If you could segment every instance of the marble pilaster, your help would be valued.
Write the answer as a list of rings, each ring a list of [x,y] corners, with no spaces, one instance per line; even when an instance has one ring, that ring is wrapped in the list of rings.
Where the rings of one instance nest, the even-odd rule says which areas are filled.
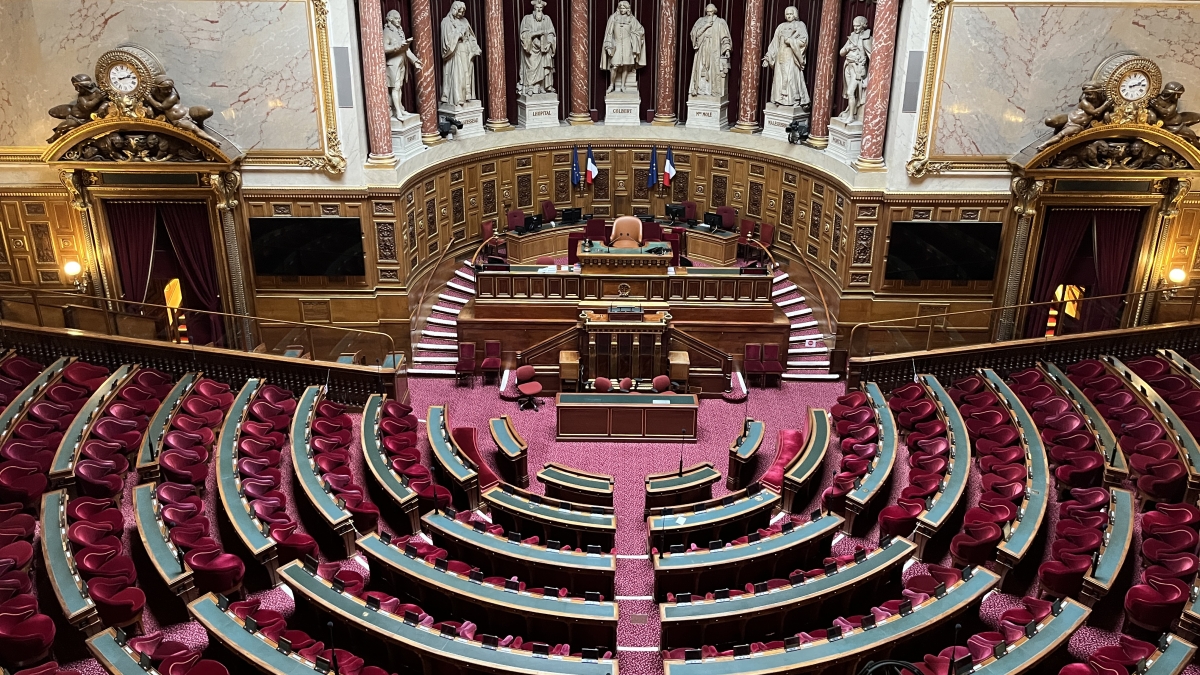
[[[589,21],[588,0],[570,0],[570,21],[571,25],[570,40],[570,101],[568,121],[571,125],[592,124],[589,100],[589,69],[588,56],[589,34]]]
[[[810,134],[806,142],[812,147],[823,148],[827,146],[829,141],[829,121],[832,109],[834,74],[838,59],[838,39],[842,1],[838,0],[823,0],[819,29],[815,76],[812,98],[812,110]]]
[[[742,54],[739,95],[738,120],[733,130],[744,133],[753,133],[757,128],[757,106],[761,72],[764,0],[747,0],[745,7],[745,20],[742,44]]]
[[[387,85],[386,62],[383,46],[383,20],[380,0],[360,0],[359,7],[360,45],[362,57],[364,94],[368,127],[369,164],[391,164],[394,160],[390,123],[390,108]]]
[[[486,26],[485,30],[486,42],[486,60],[488,87],[488,118],[485,127],[492,131],[506,131],[514,128],[507,118],[507,89],[505,73],[505,43],[503,27],[503,0],[486,0],[485,6]]]
[[[677,119],[675,93],[675,84],[677,64],[678,18],[678,0],[659,0],[658,70],[656,84],[655,113],[652,124],[670,126],[676,124]]]
[[[899,0],[880,0],[877,6],[872,37],[872,50],[868,73],[868,80],[864,106],[861,149],[859,157],[855,162],[855,167],[861,171],[883,170],[882,157],[890,98],[895,50]]]
[[[418,108],[422,123],[422,141],[428,145],[435,145],[443,141],[438,132],[438,97],[436,83],[434,41],[435,37],[430,4],[431,0],[413,0],[411,6],[414,43],[417,55],[424,66],[417,74],[417,90]]]

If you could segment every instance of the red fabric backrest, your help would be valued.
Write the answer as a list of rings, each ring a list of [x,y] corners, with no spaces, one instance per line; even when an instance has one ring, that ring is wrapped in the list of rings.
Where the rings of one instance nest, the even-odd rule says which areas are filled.
[[[786,467],[804,447],[804,434],[798,429],[783,429],[779,431],[777,443],[777,452],[774,462],[761,479],[762,483],[777,492],[781,491],[783,477]]]

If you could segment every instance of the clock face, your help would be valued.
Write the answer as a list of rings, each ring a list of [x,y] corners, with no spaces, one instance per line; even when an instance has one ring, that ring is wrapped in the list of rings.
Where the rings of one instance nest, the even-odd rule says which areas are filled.
[[[125,63],[117,63],[111,67],[108,73],[108,79],[111,86],[117,91],[124,93],[130,93],[134,91],[138,88],[139,82],[138,76],[135,70]]]
[[[1150,86],[1149,78],[1146,73],[1139,70],[1135,70],[1126,74],[1121,81],[1119,85],[1119,91],[1122,97],[1127,101],[1137,101],[1142,99],[1148,94]]]

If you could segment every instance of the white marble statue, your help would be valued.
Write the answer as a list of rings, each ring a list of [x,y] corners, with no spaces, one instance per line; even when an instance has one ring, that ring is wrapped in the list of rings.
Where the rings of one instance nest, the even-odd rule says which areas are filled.
[[[520,44],[522,51],[521,64],[517,87],[518,94],[531,95],[555,92],[554,82],[555,66],[554,60],[557,47],[556,33],[550,18],[543,13],[546,2],[542,0],[532,0],[533,12],[523,17],[519,29]]]
[[[610,71],[610,81],[609,92],[637,92],[637,68],[646,66],[645,30],[638,20],[633,16],[629,2],[621,0],[615,13],[610,16],[605,30],[600,65],[601,69]]]
[[[402,104],[402,89],[407,78],[409,62],[418,71],[422,68],[422,64],[411,48],[412,38],[406,38],[402,25],[401,16],[397,10],[390,10],[387,15],[383,29],[384,50],[386,58],[387,76],[392,118],[400,120],[407,114]]]
[[[805,50],[808,44],[808,36],[805,24],[799,20],[798,10],[794,7],[787,7],[785,11],[785,22],[777,26],[762,63],[764,67],[774,68],[770,102],[782,106],[808,106],[811,101],[804,78],[804,70],[806,63]]]
[[[863,105],[865,101],[868,65],[872,50],[871,32],[867,27],[867,19],[863,16],[856,16],[853,21],[853,32],[848,36],[845,44],[840,50],[840,54],[845,57],[843,76],[844,88],[844,97],[848,103],[846,108],[837,118],[845,123],[861,122],[863,117]]]
[[[466,5],[460,0],[454,0],[448,13],[441,22],[442,53],[443,63],[443,84],[440,101],[453,106],[459,106],[476,98],[473,59],[482,52],[475,34],[465,16]]]
[[[692,45],[695,51],[689,93],[693,96],[703,96],[724,97],[727,93],[727,75],[730,69],[730,55],[732,48],[732,38],[727,22],[716,14],[717,10],[716,5],[708,4],[705,9],[705,15],[697,20],[690,33]]]

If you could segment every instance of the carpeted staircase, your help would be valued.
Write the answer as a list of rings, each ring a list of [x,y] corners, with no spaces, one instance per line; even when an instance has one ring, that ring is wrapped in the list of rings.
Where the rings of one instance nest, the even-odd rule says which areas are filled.
[[[462,309],[475,296],[475,279],[472,267],[465,260],[463,266],[455,271],[455,275],[441,292],[421,332],[419,341],[414,347],[413,365],[408,370],[409,375],[442,376],[453,376],[457,357],[458,343],[457,318]]]
[[[806,305],[806,298],[799,293],[799,288],[788,279],[787,272],[778,272],[774,278],[772,297],[774,302],[791,322],[786,368],[783,380],[836,380],[840,376],[829,372],[829,348],[826,344],[810,307]]]

